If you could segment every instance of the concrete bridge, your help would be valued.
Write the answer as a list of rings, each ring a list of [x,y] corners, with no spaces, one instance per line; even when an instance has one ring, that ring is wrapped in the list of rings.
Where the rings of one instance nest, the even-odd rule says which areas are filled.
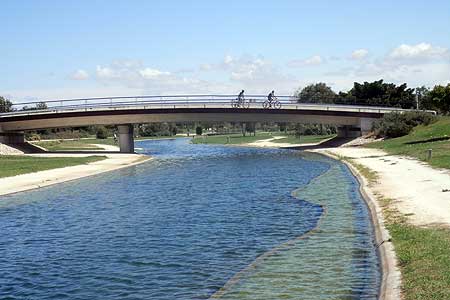
[[[243,107],[237,107],[231,103],[236,102],[236,95],[177,95],[175,96],[141,96],[75,99],[32,102],[22,103],[13,105],[14,112],[0,113],[0,142],[8,144],[17,144],[24,143],[24,131],[31,130],[65,127],[76,127],[92,125],[117,125],[119,136],[120,151],[125,153],[134,152],[133,124],[157,122],[273,122],[311,123],[334,124],[338,126],[338,135],[344,137],[354,137],[369,132],[374,121],[389,112],[397,111],[401,112],[406,110],[396,108],[342,105],[297,103],[297,99],[291,96],[277,96],[282,108],[263,108],[263,104],[267,97],[259,95],[246,95]]]

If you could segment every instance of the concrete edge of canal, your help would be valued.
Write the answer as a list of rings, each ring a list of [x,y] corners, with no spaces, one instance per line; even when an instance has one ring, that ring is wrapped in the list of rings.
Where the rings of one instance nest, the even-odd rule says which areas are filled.
[[[346,165],[359,182],[360,192],[368,207],[375,234],[375,240],[380,261],[381,271],[381,283],[379,295],[379,300],[397,300],[401,299],[401,273],[397,266],[397,258],[393,244],[391,241],[391,237],[384,224],[384,218],[376,197],[371,190],[368,182],[362,174],[350,163],[340,159],[332,153],[322,152],[315,152],[340,161]]]

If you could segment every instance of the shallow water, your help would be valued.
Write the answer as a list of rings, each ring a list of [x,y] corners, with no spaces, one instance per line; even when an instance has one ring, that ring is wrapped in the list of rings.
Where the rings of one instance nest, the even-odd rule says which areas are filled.
[[[376,299],[379,283],[379,266],[373,243],[373,234],[367,211],[358,191],[358,184],[344,165],[321,156],[291,151],[217,146],[192,145],[182,140],[141,141],[137,145],[156,159],[134,167],[38,190],[0,198],[0,298],[26,299],[207,299],[212,296],[227,299]]]

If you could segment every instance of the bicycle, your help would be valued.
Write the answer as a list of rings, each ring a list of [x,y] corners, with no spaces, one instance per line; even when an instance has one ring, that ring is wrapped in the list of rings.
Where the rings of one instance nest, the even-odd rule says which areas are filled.
[[[231,101],[231,107],[234,108],[249,108],[250,106],[250,101],[245,101],[245,99],[243,98],[236,98]]]
[[[275,109],[280,109],[281,107],[281,102],[279,102],[277,98],[273,98],[275,99],[269,100],[264,101],[262,105],[264,109],[274,108]]]

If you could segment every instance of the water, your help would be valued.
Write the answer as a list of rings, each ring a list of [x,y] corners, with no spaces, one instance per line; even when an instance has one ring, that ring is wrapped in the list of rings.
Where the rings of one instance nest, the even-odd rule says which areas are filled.
[[[380,280],[378,260],[374,249],[372,227],[356,181],[345,166],[338,162],[316,155],[292,151],[192,145],[186,139],[139,142],[138,147],[156,158],[146,164],[30,192],[0,198],[0,299],[206,299],[211,298],[242,299],[376,299]]]

